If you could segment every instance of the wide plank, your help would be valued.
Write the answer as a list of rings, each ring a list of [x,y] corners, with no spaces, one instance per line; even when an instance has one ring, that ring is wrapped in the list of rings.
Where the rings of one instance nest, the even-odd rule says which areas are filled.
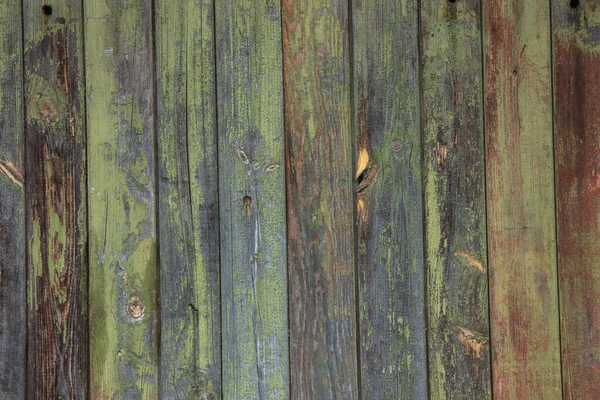
[[[160,398],[220,398],[220,356],[219,237],[216,107],[215,100],[214,13],[212,0],[157,0],[155,4],[157,96],[158,180],[158,203],[159,219],[161,324],[160,329]]]
[[[354,146],[356,162],[354,170],[357,222],[357,265],[359,306],[361,399],[387,398],[408,399],[427,398],[427,374],[422,182],[422,153],[419,80],[418,3],[382,0],[366,1],[353,2],[352,14],[354,97]]]
[[[558,263],[560,296],[563,390],[565,399],[597,399],[600,393],[600,320],[600,241],[600,112],[598,101],[600,94],[600,10],[596,1],[558,1],[552,1],[552,11],[554,94],[554,115],[556,180]]]
[[[282,5],[284,58],[284,86],[288,215],[288,252],[290,304],[290,357],[291,399],[333,399],[358,397],[358,378],[353,201],[354,179],[352,136],[352,109],[350,83],[349,11],[347,3],[328,0],[283,0]]]
[[[89,165],[88,169],[90,286],[90,395],[94,398],[121,398],[156,399],[158,390],[157,322],[158,318],[155,184],[154,71],[152,24],[152,7],[145,1],[85,0],[85,29],[88,147]]]
[[[223,399],[285,399],[289,397],[288,301],[287,292],[286,213],[284,151],[281,22],[280,3],[276,0],[217,0],[215,7],[218,129],[221,273],[222,346]]]
[[[426,242],[429,378],[431,399],[491,399],[491,372],[486,233],[485,155],[483,121],[483,83],[480,0],[454,1],[423,0],[421,4],[421,62],[425,174],[424,179],[426,222]]]
[[[552,95],[550,45],[550,11],[547,3],[534,0],[483,0],[485,72],[484,78],[485,94],[486,170],[489,269],[490,283],[490,310],[493,383],[493,394],[495,399],[561,399],[561,383],[555,223],[552,120]]]
[[[83,49],[82,3],[78,0],[58,0],[49,6],[42,0],[24,1],[23,8],[24,44],[24,91],[26,146],[25,173],[28,273],[28,368],[27,397],[31,399],[86,398],[88,385],[87,247],[86,148]]]
[[[24,171],[24,127],[22,99],[23,93],[22,68],[22,35],[21,0],[0,0],[0,206],[0,366],[0,399],[25,399],[26,365],[26,336],[22,334],[26,329],[26,262],[24,183],[23,179]]]

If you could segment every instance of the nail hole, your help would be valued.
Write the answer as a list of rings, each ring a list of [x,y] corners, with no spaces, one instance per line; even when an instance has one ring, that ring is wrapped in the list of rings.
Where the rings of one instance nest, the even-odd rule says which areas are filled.
[[[44,15],[48,16],[52,14],[52,7],[49,5],[43,5],[42,7],[42,11]]]
[[[571,8],[575,9],[576,8],[580,5],[580,1],[578,0],[571,0],[569,4]]]

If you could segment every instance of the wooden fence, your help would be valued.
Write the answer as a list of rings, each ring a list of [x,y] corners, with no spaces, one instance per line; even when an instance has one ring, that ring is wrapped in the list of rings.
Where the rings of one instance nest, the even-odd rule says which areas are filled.
[[[599,399],[600,383],[600,0],[145,0],[0,0],[0,399],[491,399]]]

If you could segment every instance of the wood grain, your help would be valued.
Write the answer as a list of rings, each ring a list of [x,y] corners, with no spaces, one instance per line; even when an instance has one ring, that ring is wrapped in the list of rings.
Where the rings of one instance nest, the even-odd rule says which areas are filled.
[[[214,12],[212,0],[160,0],[156,3],[156,44],[157,112],[159,179],[160,295],[161,299],[160,398],[199,398],[216,399],[221,398],[220,359],[219,237],[216,106],[215,102]]]
[[[122,398],[157,399],[158,360],[157,347],[157,321],[158,317],[155,192],[155,153],[152,9],[146,2],[138,0],[124,2],[115,0],[85,0],[86,73],[89,170],[88,189],[89,203],[90,267],[90,339],[91,397],[105,399]]]
[[[429,385],[432,399],[491,399],[491,374],[486,235],[485,160],[483,121],[483,83],[480,0],[450,2],[425,0],[421,2],[421,33],[425,176],[427,294],[428,304]]]
[[[564,399],[596,399],[600,390],[600,322],[597,318],[600,314],[600,245],[598,241],[600,233],[600,111],[597,104],[600,93],[600,12],[598,1],[581,1],[575,9],[566,1],[553,1],[552,6],[554,92],[554,101],[556,184],[558,226],[558,258],[561,314],[561,333]]]
[[[289,359],[287,319],[286,218],[283,113],[283,100],[280,4],[277,0],[257,1],[218,0],[216,4],[217,93],[219,140],[219,166],[221,277],[223,399],[285,399],[289,397]]]
[[[26,273],[25,210],[23,181],[24,167],[23,156],[24,142],[22,97],[23,93],[22,70],[22,33],[21,2],[17,0],[0,0],[0,203],[2,208],[0,215],[0,399],[25,399],[26,369],[26,336],[22,334],[26,329]]]
[[[290,305],[290,354],[291,398],[296,399],[358,398],[358,380],[356,326],[353,204],[352,125],[350,90],[349,39],[349,11],[345,2],[321,0],[284,0],[282,4],[284,59],[285,111],[287,150],[286,161],[288,212],[288,249]]]
[[[561,383],[556,258],[552,122],[549,11],[548,3],[526,0],[517,3],[510,0],[484,0],[485,106],[485,122],[487,146],[486,170],[492,349],[493,393],[495,399],[561,399]]]
[[[355,143],[356,161],[355,169],[358,241],[357,266],[359,284],[361,399],[387,398],[410,399],[427,398],[426,329],[425,306],[425,273],[423,255],[422,153],[421,149],[418,44],[418,8],[416,2],[406,3],[383,0],[369,1],[353,1],[353,46]]]
[[[85,126],[83,117],[85,110],[83,74],[83,33],[81,19],[81,2],[74,0],[55,1],[50,8],[43,9],[43,0],[25,2],[23,7],[24,41],[24,90],[26,142],[25,173],[28,268],[28,371],[27,397],[32,399],[79,398],[86,396],[88,384],[87,351],[88,343],[87,320],[87,266]]]

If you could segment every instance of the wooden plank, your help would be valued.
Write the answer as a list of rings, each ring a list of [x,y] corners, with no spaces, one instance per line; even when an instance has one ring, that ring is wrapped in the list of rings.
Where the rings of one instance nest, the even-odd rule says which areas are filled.
[[[87,282],[86,179],[84,106],[82,4],[77,0],[58,0],[50,6],[41,0],[24,2],[24,89],[26,144],[25,175],[28,264],[28,398],[83,398],[87,393],[88,381]]]
[[[491,366],[489,342],[488,283],[487,269],[484,137],[483,124],[483,83],[480,0],[450,2],[426,0],[421,2],[421,36],[425,177],[427,294],[428,304],[428,343],[430,396],[435,399],[491,399]]]
[[[23,176],[23,146],[24,142],[22,97],[23,93],[22,72],[22,33],[21,0],[0,0],[0,202],[2,209],[0,213],[0,361],[0,399],[25,399],[26,369],[26,337],[23,333],[26,329],[26,260]]]
[[[90,342],[91,396],[97,398],[122,398],[155,399],[158,391],[157,384],[157,321],[158,317],[155,194],[154,114],[152,8],[148,3],[138,0],[119,2],[104,0],[85,0],[86,73],[89,164],[88,174],[90,254]]]
[[[285,186],[284,155],[283,100],[280,5],[277,0],[245,1],[221,0],[216,2],[217,93],[219,141],[219,178],[221,245],[222,359],[223,399],[283,399],[289,397],[289,367],[287,297]]]
[[[356,167],[355,171],[358,239],[357,267],[359,282],[361,395],[364,399],[387,398],[408,399],[427,398],[426,329],[425,306],[425,273],[423,256],[422,153],[421,147],[418,48],[418,4],[384,0],[370,1],[353,1],[354,101]]]
[[[597,102],[600,95],[600,10],[596,1],[552,1],[554,98],[556,185],[558,228],[558,260],[560,293],[563,390],[565,399],[596,399],[600,390],[600,344],[598,315],[600,315],[600,244],[598,240],[600,229],[600,113]]]
[[[349,60],[349,13],[346,2],[322,0],[307,1],[285,0],[282,4],[284,59],[285,114],[287,147],[286,165],[288,210],[288,247],[290,307],[290,338],[291,398],[296,399],[311,399],[358,398],[358,381],[355,295],[353,199],[353,164]]]
[[[549,13],[548,3],[526,0],[517,3],[509,0],[484,0],[485,118],[487,157],[486,171],[490,289],[492,347],[493,394],[496,399],[534,398],[557,399],[561,397],[561,383],[555,235],[555,206],[553,186],[553,161]]]
[[[157,116],[159,172],[159,214],[161,325],[160,358],[160,398],[220,398],[219,236],[216,110],[215,106],[214,27],[213,2],[209,0],[158,0],[156,4]]]

